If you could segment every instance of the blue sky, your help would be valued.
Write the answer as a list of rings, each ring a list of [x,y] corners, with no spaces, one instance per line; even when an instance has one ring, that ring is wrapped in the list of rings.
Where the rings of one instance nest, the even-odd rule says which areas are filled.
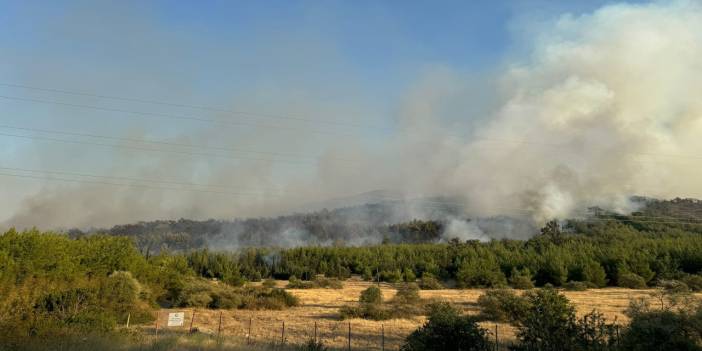
[[[352,141],[344,147],[371,149],[393,135],[402,106],[414,99],[416,86],[438,71],[448,77],[459,76],[465,81],[499,69],[508,59],[520,57],[522,31],[566,14],[587,14],[609,3],[605,1],[228,1],[0,1],[0,82],[38,87],[205,106],[283,116],[299,117],[331,124],[236,116],[240,120],[331,132],[306,134],[255,127],[219,128],[196,122],[171,120],[0,98],[1,125],[116,136],[176,140],[197,144],[237,146],[259,151],[286,151],[316,157],[339,147],[339,132]],[[116,150],[0,136],[0,165],[38,169],[72,169],[91,174],[115,173],[116,168],[125,175],[149,174],[146,166],[167,164],[162,155],[126,156]],[[0,85],[1,96],[97,106],[108,108],[212,118],[222,117],[206,111],[29,90]],[[4,195],[21,200],[43,188],[42,182],[2,179]],[[210,179],[216,167],[209,161],[196,160],[172,175],[179,179]],[[277,184],[320,171],[273,165],[268,181]],[[333,124],[337,122],[370,125],[378,128],[355,129]],[[476,83],[473,88],[459,87],[479,95],[488,88]],[[0,220],[12,211],[0,208]],[[21,132],[3,129],[6,134]]]

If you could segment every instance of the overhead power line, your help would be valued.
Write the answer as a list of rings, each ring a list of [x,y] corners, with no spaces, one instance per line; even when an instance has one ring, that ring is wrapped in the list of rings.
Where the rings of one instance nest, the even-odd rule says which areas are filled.
[[[0,125],[0,128],[24,131],[72,136],[130,142],[148,144],[182,147],[186,148],[201,149],[220,151],[228,151],[277,156],[319,160],[320,157],[293,153],[285,153],[269,151],[264,151],[236,148],[214,146],[193,144],[179,143],[167,141],[133,138],[109,136],[89,133],[75,132],[44,129],[20,127],[5,125]],[[331,159],[339,160],[349,162],[356,162],[354,160],[336,157],[327,157]]]
[[[69,103],[57,101],[19,97],[0,95],[1,99],[56,105],[70,107],[74,108],[91,109],[100,111],[121,113],[131,115],[136,115],[146,117],[152,117],[191,121],[225,125],[240,126],[246,126],[258,128],[278,129],[281,130],[315,134],[331,135],[349,137],[357,137],[357,135],[352,134],[310,129],[276,125],[253,123],[238,121],[204,118],[204,117],[163,113],[132,110],[80,104]]]
[[[202,189],[186,188],[179,188],[140,184],[126,183],[119,183],[104,181],[67,178],[63,178],[51,176],[49,172],[43,172],[50,175],[48,176],[42,176],[23,174],[17,174],[2,172],[0,172],[0,176],[20,178],[35,179],[49,181],[92,184],[114,186],[121,187],[147,189],[192,192],[232,196],[270,196],[275,197],[288,196],[290,195],[286,195],[267,193],[253,193],[241,192],[223,191]]]
[[[69,95],[91,97],[96,98],[158,105],[185,108],[224,113],[262,118],[302,121],[304,122],[334,125],[356,128],[375,129],[380,129],[380,127],[371,125],[350,123],[344,121],[313,119],[296,116],[234,110],[218,107],[177,103],[137,98],[125,97],[68,90],[32,86],[8,83],[0,83],[0,86],[15,88],[64,94]]]
[[[73,176],[124,181],[133,181],[147,183],[155,183],[171,185],[178,185],[199,188],[213,188],[217,189],[237,191],[241,190],[240,188],[227,186],[216,184],[212,184],[188,182],[168,180],[158,179],[149,179],[133,177],[108,175],[99,175],[67,171],[44,170],[24,168],[20,168],[4,167],[0,166],[0,170],[22,172],[36,173],[53,174],[64,176]],[[266,194],[270,194],[271,189],[266,189]],[[279,194],[282,196],[285,194]]]
[[[28,135],[24,135],[5,133],[0,133],[1,136],[16,138],[38,140],[71,144],[96,146],[123,149],[177,154],[198,157],[211,157],[253,161],[266,162],[278,162],[294,164],[309,165],[317,165],[316,161],[295,160],[276,158],[261,158],[233,155],[184,151],[178,150],[170,150],[142,147],[138,146],[109,144],[75,140],[67,140],[48,137]]]

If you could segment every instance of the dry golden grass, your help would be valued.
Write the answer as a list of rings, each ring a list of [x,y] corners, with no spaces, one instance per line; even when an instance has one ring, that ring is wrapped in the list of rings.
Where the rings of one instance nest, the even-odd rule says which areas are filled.
[[[201,332],[216,335],[219,325],[220,312],[222,317],[221,332],[229,341],[246,343],[247,339],[256,344],[280,344],[282,335],[283,321],[285,324],[285,343],[301,344],[313,337],[316,323],[317,327],[317,337],[328,346],[341,349],[347,346],[349,323],[351,327],[353,349],[381,350],[381,333],[384,328],[386,350],[396,350],[406,336],[426,321],[424,317],[378,321],[355,319],[342,321],[338,319],[338,310],[343,305],[355,303],[361,291],[373,283],[354,280],[345,281],[343,289],[293,289],[287,290],[300,299],[301,306],[281,311],[214,310],[196,309],[193,321],[191,309],[177,309],[186,312],[186,322],[182,328],[167,328],[168,332],[187,331],[192,320],[194,328]],[[626,324],[627,318],[623,313],[632,298],[642,297],[650,298],[651,290],[634,290],[615,288],[563,292],[576,307],[578,314],[582,315],[596,309],[605,315],[608,320]],[[470,315],[480,312],[476,304],[478,297],[485,291],[480,289],[452,290],[426,290],[420,292],[421,298],[447,301],[454,304]],[[508,343],[514,340],[516,330],[508,324],[497,323],[500,343]],[[389,300],[397,291],[389,284],[380,284],[384,299]],[[159,324],[163,334],[168,313],[177,310],[160,310]],[[494,333],[495,323],[487,322],[482,325]],[[284,287],[287,282],[279,281],[277,286]],[[249,322],[251,322],[251,333],[249,336]]]

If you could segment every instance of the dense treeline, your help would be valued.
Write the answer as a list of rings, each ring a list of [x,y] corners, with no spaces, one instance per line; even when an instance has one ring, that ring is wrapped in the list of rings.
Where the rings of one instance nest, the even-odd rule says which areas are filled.
[[[185,251],[202,248],[213,247],[233,250],[244,247],[278,246],[285,247],[320,245],[330,246],[337,245],[352,245],[356,246],[378,244],[382,242],[407,243],[434,242],[440,238],[444,224],[434,220],[409,220],[391,213],[391,207],[380,205],[366,205],[360,207],[323,211],[270,218],[254,218],[229,221],[217,220],[196,221],[184,219],[174,220],[163,220],[115,226],[109,229],[100,229],[85,231],[74,229],[67,233],[74,238],[87,236],[93,233],[102,233],[114,236],[125,236],[134,240],[142,252],[148,255],[164,250],[171,251]]]
[[[267,277],[284,279],[293,276],[304,279],[310,279],[318,274],[334,277],[345,278],[352,274],[362,275],[365,279],[378,279],[391,282],[412,281],[425,275],[430,275],[449,282],[454,281],[458,287],[494,287],[532,280],[537,286],[547,285],[561,286],[570,281],[585,282],[592,287],[619,285],[630,287],[642,287],[660,280],[678,280],[693,279],[702,269],[702,237],[699,232],[702,226],[693,224],[664,224],[640,222],[629,219],[588,222],[572,221],[565,226],[545,227],[542,234],[527,241],[503,240],[484,243],[475,241],[463,242],[453,241],[446,244],[393,244],[364,247],[309,247],[278,250],[262,248],[244,250],[237,253],[220,253],[197,251],[186,255],[194,270],[204,276],[226,280],[237,271],[241,274],[234,279],[256,280]]]
[[[185,219],[175,220],[163,220],[120,225],[107,229],[82,230],[74,229],[67,233],[74,238],[100,233],[116,236],[125,236],[134,240],[141,252],[148,256],[164,250],[172,252],[209,248],[216,248],[220,250],[236,250],[247,247],[356,246],[386,243],[435,243],[449,239],[457,233],[447,232],[449,219],[466,223],[470,221],[488,237],[499,238],[527,238],[539,232],[527,220],[508,217],[461,219],[460,208],[435,204],[430,208],[408,208],[408,204],[397,202],[380,202],[382,203],[267,218],[198,221]],[[637,219],[636,228],[645,231],[654,231],[671,226],[680,221],[702,221],[702,201],[691,199],[676,199],[665,201],[634,197],[633,203],[638,204],[639,210],[633,213],[633,218]],[[607,215],[605,211],[592,208],[596,220],[615,219],[626,222],[628,216]],[[423,220],[412,219],[409,213],[422,213]]]

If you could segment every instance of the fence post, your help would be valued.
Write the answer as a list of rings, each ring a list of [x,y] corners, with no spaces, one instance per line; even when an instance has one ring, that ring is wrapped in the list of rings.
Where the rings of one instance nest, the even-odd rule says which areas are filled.
[[[130,321],[130,317],[131,313],[128,313],[126,325],[127,330],[129,327]]]
[[[317,341],[317,323],[315,320],[314,325],[314,342],[316,345]]]
[[[285,321],[283,321],[282,324],[281,341],[281,345],[284,345],[285,343]]]
[[[385,349],[385,339],[384,328],[384,324],[381,324],[381,351],[384,351]]]
[[[495,327],[495,350],[498,351],[499,351],[499,347],[498,330],[498,326],[496,322]]]
[[[350,351],[351,349],[351,324],[352,323],[348,322],[348,350]]]
[[[217,335],[218,342],[222,341],[221,340],[222,321],[222,311],[220,311],[219,321]]]
[[[159,328],[159,323],[160,311],[158,311],[155,323],[155,334],[157,337]]]
[[[191,322],[189,328],[189,333],[192,333],[193,331],[193,326],[196,310],[194,310],[192,311]]]
[[[252,318],[250,317],[249,321],[247,337],[247,344],[251,344],[251,332],[252,322]]]

